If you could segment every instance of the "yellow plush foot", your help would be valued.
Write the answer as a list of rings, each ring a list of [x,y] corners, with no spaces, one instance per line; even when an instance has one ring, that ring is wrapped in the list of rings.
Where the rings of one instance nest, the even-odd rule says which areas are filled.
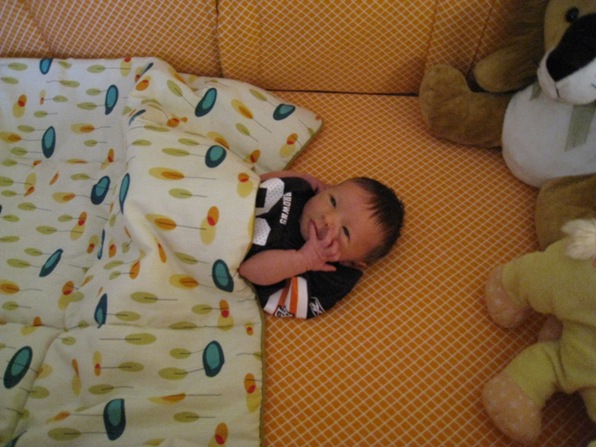
[[[491,418],[500,431],[515,441],[526,444],[530,444],[536,441],[541,431],[541,410],[507,374],[503,372],[492,379],[485,385],[482,396],[483,405]]]
[[[485,289],[485,299],[489,315],[496,324],[506,328],[512,328],[517,326],[527,318],[531,310],[521,306],[514,302],[508,295],[502,283],[502,278],[503,266],[499,266],[492,271],[487,281]]]

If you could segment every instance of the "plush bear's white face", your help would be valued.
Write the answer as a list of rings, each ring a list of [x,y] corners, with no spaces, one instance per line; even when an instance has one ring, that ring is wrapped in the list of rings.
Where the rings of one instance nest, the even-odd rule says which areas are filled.
[[[545,42],[547,52],[541,61],[538,71],[538,79],[543,91],[553,98],[576,105],[587,104],[596,100],[596,2],[592,0],[588,2],[580,0],[571,1],[567,0],[552,0],[547,11],[545,25]]]
[[[576,105],[583,105],[596,101],[596,59],[587,65],[567,76],[557,81],[550,74],[547,63],[550,52],[542,60],[538,72],[538,80],[543,91],[552,98]]]

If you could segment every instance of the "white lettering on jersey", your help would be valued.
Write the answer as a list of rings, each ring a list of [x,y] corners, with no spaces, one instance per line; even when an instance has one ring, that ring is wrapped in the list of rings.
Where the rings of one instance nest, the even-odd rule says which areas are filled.
[[[287,221],[292,201],[292,194],[293,193],[289,192],[284,194],[283,199],[283,204],[282,211],[280,217],[280,224],[285,225],[287,224]]]
[[[290,312],[285,306],[278,306],[275,311],[274,316],[278,317],[287,318],[292,318],[296,316]]]
[[[313,297],[312,296],[309,305],[310,309],[314,316],[317,316],[322,314],[326,311],[325,310],[318,299],[319,298]]]

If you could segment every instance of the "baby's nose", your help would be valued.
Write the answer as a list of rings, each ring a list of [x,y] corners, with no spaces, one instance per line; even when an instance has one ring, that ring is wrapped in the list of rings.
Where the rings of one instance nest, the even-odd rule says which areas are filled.
[[[328,214],[324,216],[323,225],[319,233],[319,239],[322,240],[330,234],[334,237],[336,236],[338,226],[335,218],[332,214]]]

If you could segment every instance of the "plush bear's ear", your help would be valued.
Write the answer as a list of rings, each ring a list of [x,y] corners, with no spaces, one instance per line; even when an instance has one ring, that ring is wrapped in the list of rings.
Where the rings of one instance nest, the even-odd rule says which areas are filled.
[[[502,47],[477,63],[474,72],[475,79],[479,86],[487,91],[496,93],[516,91],[530,85],[536,78],[536,72],[540,61],[544,53],[544,28],[545,12],[549,0],[517,0],[507,9],[505,17],[510,17]]]

